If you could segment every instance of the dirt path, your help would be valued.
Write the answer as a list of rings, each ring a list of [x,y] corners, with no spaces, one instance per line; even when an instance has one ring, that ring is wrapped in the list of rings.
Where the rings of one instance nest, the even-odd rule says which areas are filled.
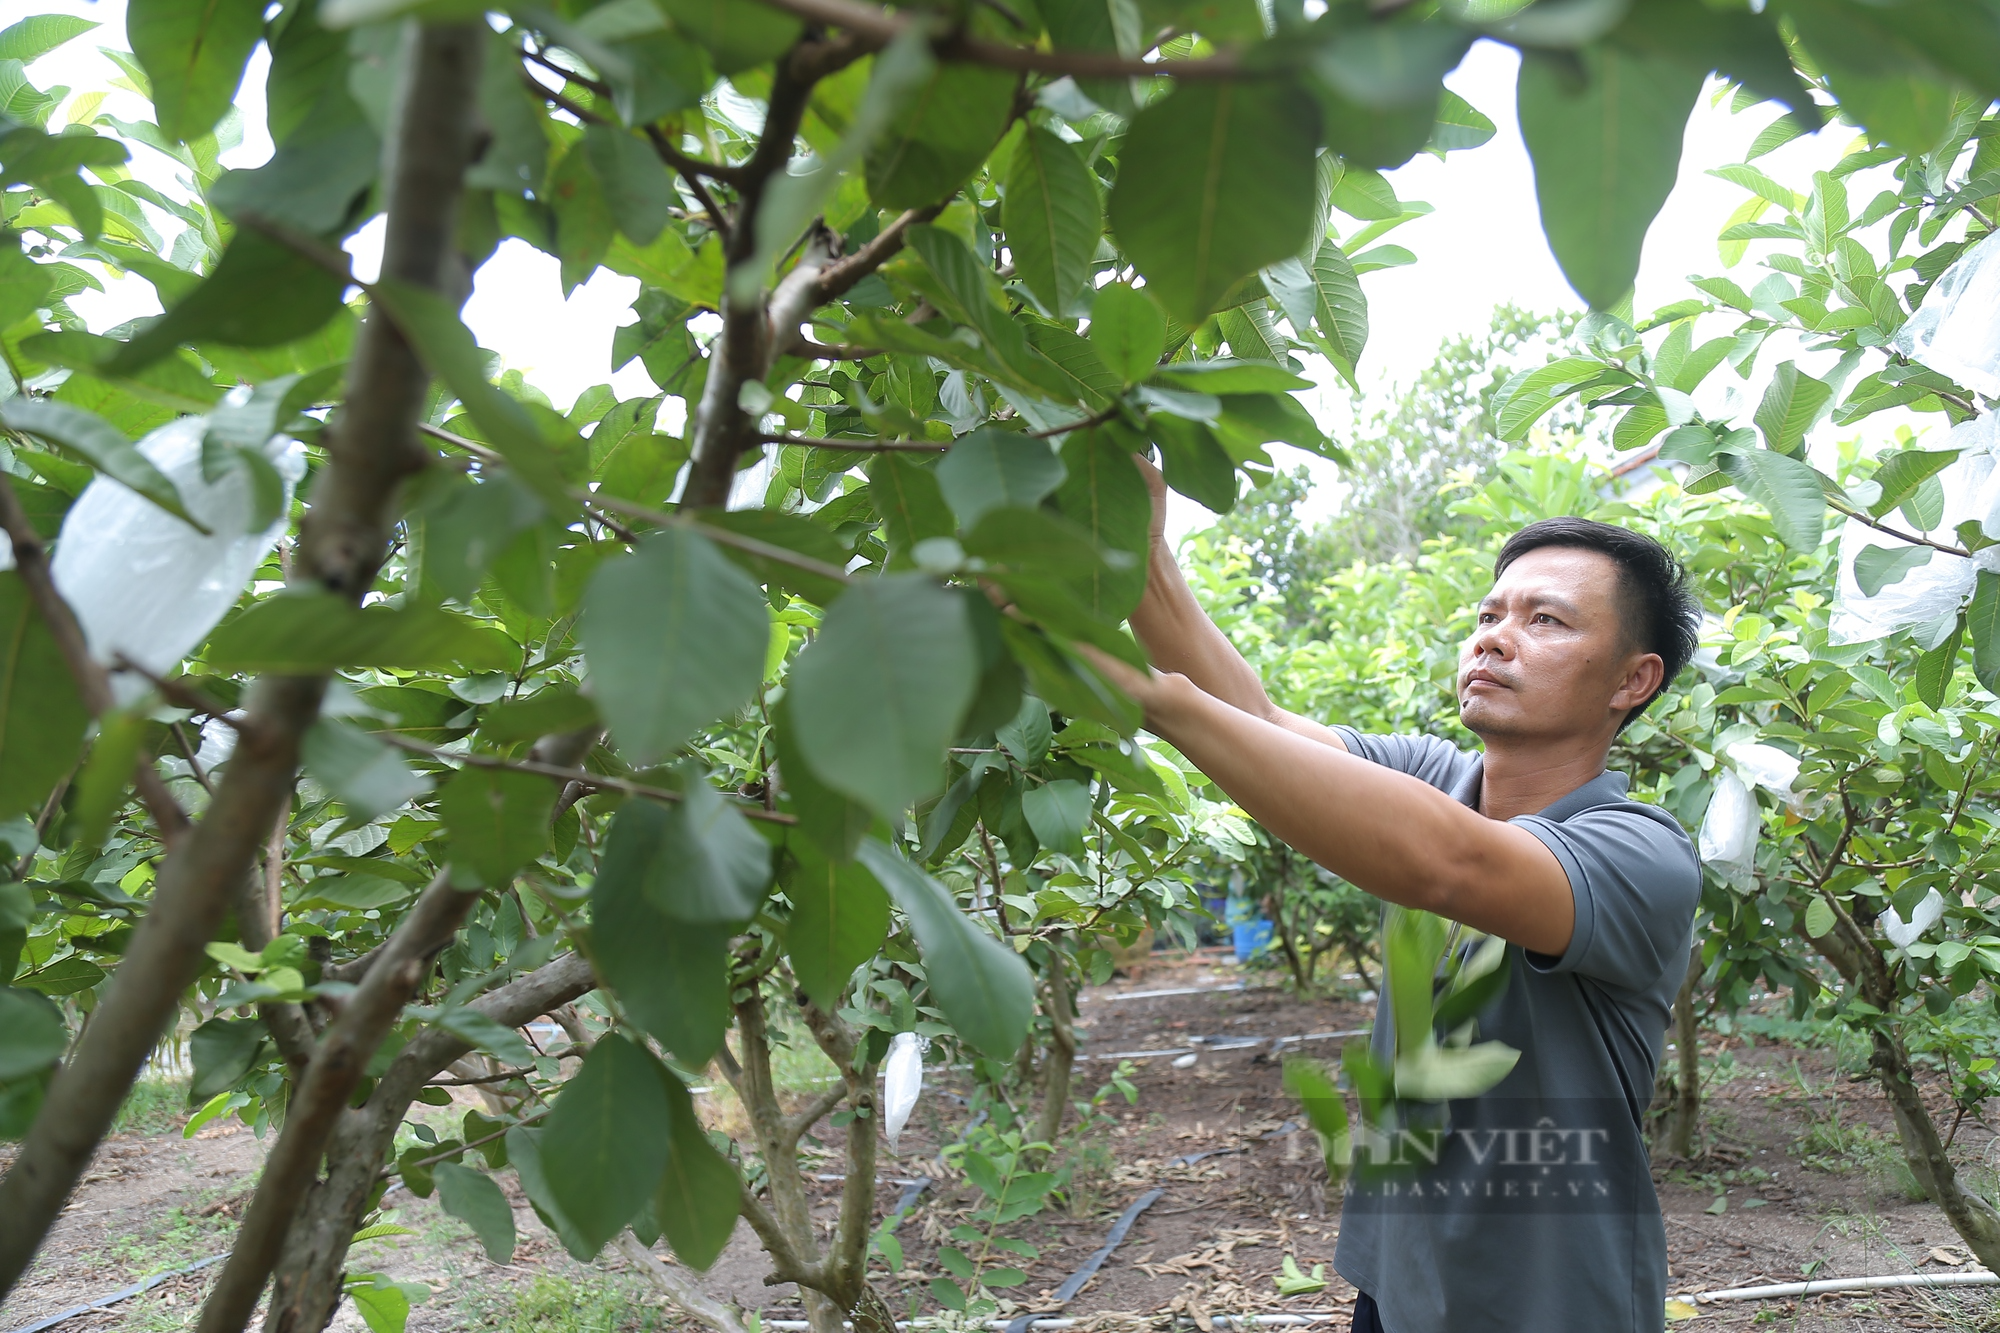
[[[1341,1330],[1354,1293],[1330,1269],[1340,1219],[1311,1135],[1299,1130],[1269,1039],[1366,1027],[1369,1005],[1296,1001],[1273,989],[1216,990],[1244,980],[1227,961],[1201,956],[1157,963],[1141,978],[1089,990],[1082,1006],[1085,1054],[1163,1051],[1132,1062],[1137,1104],[1113,1097],[1105,1109],[1116,1119],[1079,1157],[1070,1210],[1040,1213],[1004,1230],[1040,1248],[1011,1297],[1031,1310],[1097,1246],[1118,1213],[1147,1189],[1163,1193],[1067,1311],[1113,1326],[1176,1315],[1327,1310]],[[1849,1082],[1831,1052],[1737,1033],[1704,1052],[1720,1069],[1705,1111],[1710,1150],[1696,1163],[1657,1163],[1674,1293],[1821,1277],[1965,1269],[1954,1235],[1938,1210],[1905,1194],[1886,1113],[1872,1085]],[[145,1275],[223,1249],[261,1145],[234,1126],[184,1141],[175,1134],[112,1141],[24,1287],[0,1312],[1,1333]],[[433,1294],[410,1314],[410,1333],[499,1326],[508,1333],[608,1333],[680,1326],[611,1254],[588,1266],[571,1260],[513,1190],[520,1243],[510,1265],[491,1265],[465,1228],[430,1201],[392,1192],[393,1219],[418,1234],[357,1245],[351,1268],[424,1283]],[[905,1267],[875,1278],[899,1313],[931,1313],[938,1245],[977,1203],[977,1191],[940,1168],[938,1152],[964,1124],[962,1076],[933,1068],[899,1156],[883,1153],[879,1210],[887,1214],[902,1190],[893,1181],[927,1175],[938,1182],[899,1228]],[[1976,1330],[1994,1317],[1995,1297],[1967,1289],[1703,1307],[1698,1328],[1769,1327],[1826,1333],[1926,1328]],[[206,1274],[62,1326],[61,1333],[161,1333],[189,1325]],[[767,1266],[745,1226],[704,1281],[710,1291],[776,1319],[801,1317],[795,1290],[763,1285]],[[1968,1121],[1953,1149],[1980,1188],[1993,1189],[1993,1135]],[[1272,1280],[1289,1254],[1306,1273],[1327,1264],[1325,1291],[1283,1299]],[[1085,1097],[1108,1078],[1117,1061],[1093,1059],[1078,1068],[1076,1094]],[[817,1149],[837,1171],[839,1131],[829,1131]],[[1304,1048],[1330,1059],[1341,1043],[1323,1039]],[[819,1184],[829,1220],[839,1184]],[[1141,992],[1185,988],[1204,993],[1127,998]],[[1172,1056],[1199,1051],[1191,1068],[1174,1069]],[[345,1308],[337,1328],[361,1329]]]

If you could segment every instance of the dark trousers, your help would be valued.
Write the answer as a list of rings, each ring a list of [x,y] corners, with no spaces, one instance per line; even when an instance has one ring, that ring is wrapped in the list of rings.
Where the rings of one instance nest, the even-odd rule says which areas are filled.
[[[1385,1333],[1374,1298],[1364,1293],[1357,1293],[1352,1318],[1351,1333]]]

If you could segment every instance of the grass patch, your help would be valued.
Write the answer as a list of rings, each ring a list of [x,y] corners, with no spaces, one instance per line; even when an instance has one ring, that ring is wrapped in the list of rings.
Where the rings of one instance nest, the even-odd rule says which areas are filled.
[[[135,1278],[141,1278],[222,1252],[232,1246],[237,1228],[236,1219],[218,1214],[206,1217],[179,1205],[143,1223],[138,1230],[109,1238],[105,1245],[106,1255]]]
[[[650,1333],[672,1327],[665,1310],[642,1302],[633,1288],[609,1277],[589,1282],[543,1276],[515,1294],[512,1306],[487,1313],[488,1323],[508,1333]]]
[[[156,1135],[179,1129],[184,1124],[187,1115],[188,1081],[184,1079],[144,1079],[135,1083],[121,1107],[110,1131],[112,1135]]]

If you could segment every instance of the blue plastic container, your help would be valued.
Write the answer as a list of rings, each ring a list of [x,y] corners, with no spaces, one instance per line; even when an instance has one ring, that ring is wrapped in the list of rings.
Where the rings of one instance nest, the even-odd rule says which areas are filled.
[[[1267,950],[1271,944],[1274,928],[1269,920],[1258,919],[1234,924],[1232,930],[1235,957],[1238,962],[1246,962]]]

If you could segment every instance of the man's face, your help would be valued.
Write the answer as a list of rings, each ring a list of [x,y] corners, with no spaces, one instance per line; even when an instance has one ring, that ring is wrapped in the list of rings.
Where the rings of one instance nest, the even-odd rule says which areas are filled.
[[[1521,740],[1595,736],[1640,703],[1658,686],[1661,670],[1659,657],[1638,652],[1628,640],[1621,614],[1619,568],[1609,556],[1579,548],[1545,547],[1528,552],[1511,564],[1478,606],[1478,626],[1462,647],[1457,681],[1462,720],[1470,731],[1490,741],[1497,738]]]

